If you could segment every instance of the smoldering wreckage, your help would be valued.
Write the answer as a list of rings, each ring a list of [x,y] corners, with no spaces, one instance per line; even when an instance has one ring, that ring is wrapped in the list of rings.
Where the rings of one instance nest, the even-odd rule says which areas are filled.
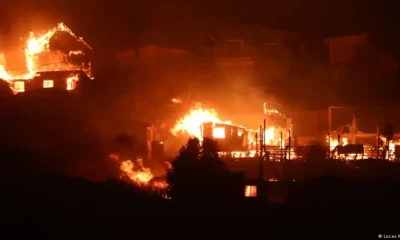
[[[111,153],[109,157],[120,162],[121,177],[138,185],[146,187],[164,188],[166,183],[162,176],[166,169],[170,167],[168,159],[172,159],[178,151],[179,147],[190,137],[197,137],[200,141],[207,137],[217,141],[220,155],[233,169],[244,172],[256,168],[261,158],[263,173],[262,178],[274,181],[281,177],[275,171],[271,172],[275,167],[269,164],[278,164],[289,161],[300,162],[306,158],[310,149],[309,140],[306,144],[300,137],[296,137],[291,119],[277,109],[275,102],[266,102],[258,108],[264,112],[264,119],[260,119],[260,126],[241,126],[234,122],[221,119],[216,110],[204,108],[200,103],[192,103],[190,109],[170,127],[165,123],[148,126],[142,135],[135,138],[146,147],[140,154],[132,152],[132,136],[126,136],[119,139],[126,145],[117,153]],[[7,69],[7,55],[0,53],[0,78],[7,83],[14,94],[21,94],[37,89],[46,89],[59,88],[74,92],[81,82],[93,80],[90,61],[92,52],[92,48],[81,38],[77,37],[68,27],[61,23],[47,31],[31,33],[27,39],[24,54],[26,67],[22,69]],[[392,161],[398,161],[400,150],[397,138],[400,134],[395,134],[390,138],[378,129],[376,133],[368,134],[363,133],[358,130],[356,118],[352,119],[347,133],[340,130],[331,130],[331,124],[332,110],[339,110],[344,107],[333,106],[328,109],[329,121],[329,128],[326,132],[324,145],[327,153],[326,157],[348,161],[375,158]],[[157,162],[164,167],[160,174],[152,172],[148,166],[152,162]],[[245,194],[252,197],[257,194],[254,186],[247,186]],[[171,104],[181,105],[183,101],[179,98],[173,98]],[[253,175],[249,174],[249,178],[257,178],[257,174]],[[372,139],[369,144],[365,139]],[[310,139],[317,139],[316,135]]]

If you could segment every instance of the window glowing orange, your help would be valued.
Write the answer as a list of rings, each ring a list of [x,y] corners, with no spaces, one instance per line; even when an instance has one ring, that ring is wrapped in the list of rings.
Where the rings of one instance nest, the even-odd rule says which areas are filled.
[[[225,138],[225,128],[223,127],[215,127],[217,128],[213,128],[213,138]]]
[[[244,193],[245,197],[257,197],[257,186],[255,185],[246,185],[244,191],[245,191]]]
[[[54,81],[52,80],[44,80],[43,83],[43,88],[53,88],[54,86]]]
[[[68,90],[74,90],[76,88],[76,84],[79,79],[79,76],[78,75],[74,75],[74,76],[69,77],[66,79],[67,89]]]
[[[238,137],[242,137],[244,132],[243,130],[239,130],[238,133]]]
[[[23,81],[15,81],[14,84],[14,88],[16,92],[24,92],[25,90],[25,82]]]

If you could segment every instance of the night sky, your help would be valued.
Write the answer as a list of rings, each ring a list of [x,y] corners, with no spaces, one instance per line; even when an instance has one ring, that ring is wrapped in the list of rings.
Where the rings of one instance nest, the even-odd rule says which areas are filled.
[[[378,36],[378,40],[394,54],[398,55],[396,24],[398,20],[396,16],[399,11],[398,1],[393,0],[379,1],[343,0],[331,1],[308,0],[300,1],[290,0],[268,1],[204,1],[159,1],[154,0],[138,1],[121,0],[109,1],[100,1],[88,0],[84,1],[68,0],[49,1],[41,0],[15,0],[1,2],[0,28],[2,33],[6,34],[14,30],[16,22],[26,28],[34,30],[37,21],[51,24],[62,21],[73,30],[76,34],[85,38],[97,49],[118,50],[138,44],[153,43],[187,48],[196,45],[207,44],[205,36],[236,25],[245,24],[260,24],[266,27],[284,29],[299,33],[305,36],[325,37],[367,32]],[[162,32],[164,36],[157,39],[147,39],[143,33],[154,30]]]

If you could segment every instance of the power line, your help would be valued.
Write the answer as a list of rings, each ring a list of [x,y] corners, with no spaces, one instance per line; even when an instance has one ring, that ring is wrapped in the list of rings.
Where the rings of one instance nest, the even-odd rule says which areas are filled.
[[[3,70],[7,72],[10,71],[12,71],[25,70],[29,68],[25,67],[24,67],[22,68],[7,69]],[[50,63],[46,64],[36,65],[38,67],[52,65],[64,63],[66,62],[57,62],[55,63]]]

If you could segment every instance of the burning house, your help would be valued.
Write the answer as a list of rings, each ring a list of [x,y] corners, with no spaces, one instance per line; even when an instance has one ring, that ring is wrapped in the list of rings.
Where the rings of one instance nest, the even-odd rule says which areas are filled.
[[[57,26],[47,31],[41,32],[31,33],[24,44],[23,51],[19,49],[15,51],[3,51],[6,53],[0,53],[0,78],[8,83],[14,93],[19,93],[41,88],[61,88],[67,90],[73,90],[77,86],[77,82],[81,79],[92,79],[91,70],[91,62],[92,48],[83,39],[78,37],[66,26],[60,22]],[[24,63],[25,67],[15,68],[7,67],[10,65],[21,64],[21,54],[24,59]]]
[[[15,79],[11,82],[13,82],[13,90],[18,93],[29,91],[36,89],[47,88],[56,88],[68,90],[73,90],[83,81],[90,80],[86,73],[80,70],[71,70],[69,71],[57,71],[37,72],[34,77],[28,80],[24,79]]]
[[[271,104],[264,103],[264,116],[265,122],[263,127],[257,128],[257,126],[250,128],[234,124],[230,121],[222,121],[214,109],[205,109],[198,103],[189,110],[185,116],[176,122],[175,126],[171,129],[171,133],[176,136],[184,135],[197,138],[201,140],[205,137],[213,139],[217,141],[219,147],[220,155],[226,157],[240,158],[247,157],[255,157],[257,150],[257,146],[260,150],[261,142],[261,137],[263,140],[263,144],[269,149],[275,153],[279,149],[280,156],[276,156],[277,159],[281,158],[285,151],[281,150],[289,143],[290,139],[291,119],[287,118],[276,109],[270,109]],[[259,123],[262,124],[262,119],[259,119]]]
[[[228,124],[208,122],[201,125],[202,135],[203,139],[205,137],[218,140],[220,151],[225,152],[233,152],[248,151],[248,135],[249,131],[245,128]]]

